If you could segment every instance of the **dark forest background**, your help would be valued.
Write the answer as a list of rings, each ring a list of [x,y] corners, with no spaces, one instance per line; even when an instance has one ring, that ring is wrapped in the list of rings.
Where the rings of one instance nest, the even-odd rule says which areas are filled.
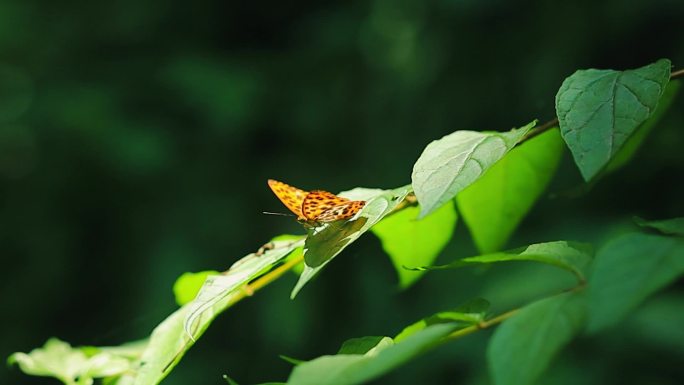
[[[292,219],[262,215],[261,211],[284,211],[265,183],[271,177],[305,189],[347,190],[356,186],[390,188],[409,183],[412,166],[427,143],[456,130],[507,130],[537,118],[544,122],[554,117],[554,96],[564,78],[581,68],[634,69],[666,56],[678,70],[684,67],[684,4],[680,0],[600,1],[452,1],[228,2],[224,1],[166,2],[126,0],[111,2],[0,0],[0,297],[0,357],[40,346],[52,335],[76,345],[112,345],[143,338],[176,307],[171,289],[176,278],[186,271],[223,270],[277,234],[303,232]],[[376,239],[370,233],[346,251],[292,302],[288,295],[297,278],[291,273],[221,316],[166,380],[168,384],[221,384],[224,372],[244,384],[286,379],[290,367],[278,354],[304,359],[335,352],[344,339],[367,335],[394,335],[411,322],[479,295],[491,300],[495,311],[509,309],[569,285],[546,267],[522,265],[431,273],[407,291],[398,291],[396,274]],[[631,215],[657,219],[684,215],[684,102],[681,94],[630,165],[586,189],[568,153],[547,195],[535,207],[508,246],[563,239],[596,243],[630,227]],[[642,310],[608,333],[575,341],[549,371],[543,384],[677,384],[684,380],[684,336],[681,326],[684,298],[681,284],[650,300]],[[443,347],[375,382],[398,384],[487,384],[484,353],[489,330]],[[442,255],[441,262],[476,253],[463,222],[458,224],[456,237]],[[24,376],[16,367],[0,369],[0,384],[43,384],[57,381]]]

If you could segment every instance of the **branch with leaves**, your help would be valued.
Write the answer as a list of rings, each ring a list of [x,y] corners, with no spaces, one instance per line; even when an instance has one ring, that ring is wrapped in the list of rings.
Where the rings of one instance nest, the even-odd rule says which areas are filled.
[[[663,59],[635,70],[581,70],[565,79],[556,96],[556,118],[538,126],[535,121],[507,132],[456,131],[429,144],[414,165],[411,184],[390,190],[358,188],[338,194],[346,200],[364,203],[350,220],[315,223],[306,236],[284,236],[275,238],[222,273],[210,272],[184,275],[175,286],[180,308],[163,321],[147,340],[114,348],[74,348],[56,339],[29,353],[16,353],[9,358],[28,374],[53,376],[68,384],[87,384],[94,378],[108,378],[110,384],[156,384],[163,380],[218,315],[296,267],[303,266],[291,298],[342,251],[369,230],[377,236],[397,269],[401,286],[407,288],[430,271],[515,262],[534,262],[563,269],[576,278],[577,285],[566,291],[497,315],[488,314],[489,302],[475,298],[454,310],[441,311],[408,326],[394,337],[364,337],[346,341],[336,354],[296,363],[287,384],[360,384],[371,380],[440,345],[500,324],[489,343],[487,359],[495,385],[533,384],[551,362],[552,357],[578,334],[599,332],[616,323],[649,296],[684,274],[684,219],[637,222],[643,229],[620,236],[603,245],[595,255],[589,245],[563,241],[539,243],[513,250],[501,251],[521,220],[541,196],[557,170],[564,147],[568,147],[585,181],[593,182],[627,164],[674,99],[680,84],[669,81],[684,76],[684,70],[670,72],[670,60]],[[466,223],[480,254],[435,267],[434,260],[450,241],[459,214]]]

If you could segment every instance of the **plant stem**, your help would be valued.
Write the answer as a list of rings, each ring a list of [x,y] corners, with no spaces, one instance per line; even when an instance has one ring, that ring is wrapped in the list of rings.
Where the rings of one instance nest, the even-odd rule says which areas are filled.
[[[684,76],[684,69],[680,69],[680,70],[675,71],[671,73],[670,78],[671,80],[676,79],[680,77]]]
[[[537,136],[551,128],[557,126],[559,122],[557,117],[539,126],[537,126],[528,132],[522,140],[517,144],[519,145]]]
[[[516,314],[520,310],[517,308],[501,314],[493,318],[465,328],[457,330],[446,337],[443,342],[451,341],[473,333],[500,323]]]
[[[252,295],[257,291],[272,282],[303,261],[303,254],[300,254],[299,256],[292,258],[282,265],[262,276],[253,282],[244,286],[238,294],[233,297],[226,308],[230,307],[244,298]]]

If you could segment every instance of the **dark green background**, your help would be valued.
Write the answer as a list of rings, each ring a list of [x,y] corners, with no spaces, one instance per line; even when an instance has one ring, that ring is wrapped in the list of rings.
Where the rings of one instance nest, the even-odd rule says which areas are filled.
[[[170,287],[184,271],[222,270],[275,235],[302,231],[290,218],[264,216],[260,212],[285,210],[265,185],[270,177],[307,189],[343,190],[358,186],[388,188],[410,183],[411,167],[427,143],[457,129],[500,130],[554,117],[554,95],[564,78],[579,68],[635,68],[666,56],[679,69],[684,66],[684,4],[680,1],[437,1],[245,2],[205,1],[171,3],[130,0],[111,2],[0,0],[0,252],[2,256],[0,357],[38,347],[53,335],[77,345],[112,345],[145,337],[175,306]],[[286,379],[290,367],[277,354],[306,359],[335,351],[346,338],[367,335],[395,335],[406,324],[479,295],[492,300],[495,310],[509,309],[572,284],[551,268],[514,264],[483,270],[434,272],[405,293],[397,290],[393,268],[370,233],[347,250],[293,302],[288,295],[297,278],[290,274],[221,316],[165,382],[169,384],[220,384],[224,372],[244,384]],[[551,189],[531,213],[509,246],[560,239],[600,242],[629,227],[631,214],[656,219],[684,215],[684,109],[681,94],[630,166],[602,180],[587,194],[567,152]],[[555,384],[676,384],[683,380],[684,337],[679,322],[684,304],[681,289],[671,288],[622,325],[602,336],[581,338],[564,352],[544,381]],[[488,331],[442,347],[377,382],[397,384],[487,384],[484,353]],[[442,256],[442,262],[476,253],[461,222],[454,240]],[[22,375],[17,368],[0,369],[0,384],[58,383]]]

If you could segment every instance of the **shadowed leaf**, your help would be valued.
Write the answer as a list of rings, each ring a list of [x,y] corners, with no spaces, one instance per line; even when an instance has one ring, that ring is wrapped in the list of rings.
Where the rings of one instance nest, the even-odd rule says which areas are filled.
[[[624,71],[590,69],[577,71],[563,82],[556,96],[556,111],[559,119],[562,136],[570,149],[584,179],[588,181],[598,174],[618,152],[641,124],[653,114],[669,80],[671,63],[665,58],[654,63],[637,69]]]

